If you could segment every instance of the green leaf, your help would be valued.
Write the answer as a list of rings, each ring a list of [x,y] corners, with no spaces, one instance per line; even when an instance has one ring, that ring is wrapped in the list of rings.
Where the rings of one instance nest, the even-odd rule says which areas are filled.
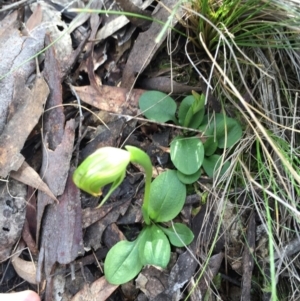
[[[189,175],[188,175],[181,173],[178,169],[177,171],[177,175],[180,181],[185,184],[191,184],[197,181],[199,178],[201,174],[201,167],[196,173]]]
[[[177,169],[184,174],[191,175],[197,172],[201,166],[203,161],[204,155],[204,148],[202,143],[200,139],[196,137],[184,137],[178,136],[171,142],[171,146],[170,151],[171,160]]]
[[[201,130],[205,132],[203,133],[207,136],[215,137],[218,143],[218,148],[228,148],[232,146],[241,139],[242,135],[242,129],[239,123],[235,119],[227,117],[226,115],[219,113],[215,114],[214,118],[208,118],[208,116],[205,116],[203,122],[199,128]]]
[[[217,173],[219,168],[222,161],[222,157],[220,155],[216,155],[216,154],[209,157],[205,157],[203,163],[203,168],[207,175],[212,178]],[[230,165],[230,162],[226,161],[227,162],[223,163],[220,173],[220,177],[221,176],[226,172]]]
[[[204,148],[205,156],[212,156],[210,155],[214,154],[218,147],[218,143],[215,139],[214,137],[208,137],[204,144],[203,143]]]
[[[158,122],[166,122],[171,120],[177,123],[175,115],[176,110],[177,106],[175,102],[171,97],[164,93],[159,91],[148,91],[143,93],[139,99],[139,107],[141,110],[143,115],[150,120],[154,120]]]
[[[201,96],[198,100],[192,95],[189,96],[185,97],[182,101],[179,107],[178,115],[179,119],[179,122],[182,126],[187,127],[194,128],[194,129],[198,128],[201,123],[203,119],[205,110],[204,108],[204,104],[205,98],[203,100]]]
[[[170,258],[171,249],[170,248],[170,244],[165,234],[160,228],[153,224],[153,225],[146,227],[140,242],[139,247],[140,260],[143,265],[153,265],[158,266],[164,268],[168,265]]]
[[[193,89],[192,94],[195,99],[195,103],[194,101],[193,108],[194,112],[195,112],[199,111],[203,109],[205,105],[205,95],[203,94],[199,94],[195,91]]]
[[[125,283],[131,280],[139,273],[143,266],[140,260],[139,255],[139,241],[138,239],[132,242],[123,240],[119,242],[110,249],[106,257],[104,265],[104,270],[105,276],[108,282],[112,284],[117,285]]]
[[[183,207],[185,201],[186,195],[186,186],[180,182],[174,170],[169,170],[159,175],[152,183],[150,191],[149,215],[152,220],[156,222],[164,222],[169,221],[176,217],[179,213]]]
[[[185,224],[179,223],[175,223],[174,222],[173,227],[166,228],[159,226],[162,231],[167,235],[172,245],[176,246],[177,247],[182,247],[188,245],[193,241],[194,237],[194,235],[192,231]]]

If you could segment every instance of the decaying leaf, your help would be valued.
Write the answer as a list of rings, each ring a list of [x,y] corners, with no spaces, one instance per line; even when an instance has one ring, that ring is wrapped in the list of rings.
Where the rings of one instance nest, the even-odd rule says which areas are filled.
[[[123,88],[106,86],[100,86],[99,89],[96,89],[91,86],[84,86],[80,87],[73,87],[83,101],[97,108],[110,112],[121,114],[128,110],[133,112],[134,115],[137,111],[138,100],[142,93],[146,91],[143,90],[135,89],[131,92],[129,99],[127,101],[127,94],[129,90]]]
[[[148,30],[140,34],[137,39],[132,50],[131,51],[124,70],[123,73],[121,86],[124,88],[131,89],[134,83],[136,75],[142,72],[146,68],[166,37],[169,31],[166,31],[161,40],[157,44],[155,39],[158,35],[162,29],[161,24],[153,22]],[[164,8],[167,7],[171,10],[177,4],[177,0],[164,0],[160,2],[162,2],[164,7],[161,7],[153,17],[166,23],[170,15],[169,11]],[[183,10],[178,9],[177,13],[181,16],[183,15]],[[174,26],[178,20],[175,17],[171,25]]]
[[[105,278],[106,277],[101,277],[90,285],[86,284],[85,287],[72,298],[71,301],[105,301],[118,287],[117,285],[113,285],[107,282]]]
[[[43,107],[49,94],[49,87],[40,74],[36,78],[34,85],[31,91],[24,85],[18,86],[18,88],[14,94],[14,101],[20,101],[21,98],[24,101],[19,104],[15,113],[9,121],[9,122],[5,127],[0,137],[0,176],[6,177],[11,170],[18,170],[24,161],[24,157],[20,153],[28,136],[38,122],[39,119],[44,109]],[[21,95],[27,95],[26,99],[22,98]]]
[[[44,26],[41,25],[34,28],[26,34],[21,35],[17,27],[13,30],[11,30],[9,36],[5,35],[3,41],[1,36],[0,39],[0,51],[1,55],[0,74],[0,134],[2,133],[5,126],[9,107],[13,101],[16,108],[20,104],[20,100],[24,100],[24,95],[28,89],[25,84],[29,77],[34,71],[36,67],[36,62],[32,57],[42,49],[44,45],[44,38],[46,30]],[[26,119],[18,119],[24,121],[23,127]]]
[[[46,194],[53,200],[57,200],[49,188],[42,180],[38,173],[24,161],[20,168],[16,171],[11,171],[10,176],[14,179],[34,188],[38,189]]]
[[[14,256],[12,260],[12,263],[16,272],[19,276],[20,277],[26,281],[32,284],[37,284],[36,279],[36,265],[34,262],[30,261],[26,261],[16,256]]]

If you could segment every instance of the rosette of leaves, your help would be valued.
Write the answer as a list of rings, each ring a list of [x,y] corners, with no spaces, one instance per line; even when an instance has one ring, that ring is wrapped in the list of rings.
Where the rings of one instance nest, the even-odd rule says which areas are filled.
[[[168,227],[161,223],[169,222],[179,214],[184,204],[186,196],[186,188],[184,184],[180,182],[176,175],[175,171],[170,170],[161,174],[152,182],[150,190],[150,199],[148,211],[151,223],[144,226],[142,230],[134,241],[122,241],[113,246],[107,255],[104,265],[104,271],[106,279],[113,284],[121,284],[129,281],[135,277],[145,265],[152,265],[166,268],[170,260],[171,248],[170,243],[177,247],[182,247],[191,243],[194,237],[192,231],[185,225],[181,223],[173,223]]]
[[[177,170],[177,175],[181,182],[185,184],[190,184],[196,181],[200,176],[203,169],[209,177],[214,177],[217,171],[219,175],[223,175],[230,166],[230,162],[223,163],[222,150],[232,147],[242,136],[242,129],[240,125],[236,120],[221,113],[217,113],[211,116],[205,114],[205,96],[192,91],[192,95],[186,97],[181,101],[176,117],[177,106],[175,101],[169,96],[164,93],[157,91],[147,91],[141,95],[139,102],[139,106],[143,113],[148,119],[160,122],[165,122],[172,121],[177,125],[184,127],[182,134],[174,138],[170,145],[170,158]],[[187,129],[195,129],[201,131],[202,135],[195,135],[195,133]]]
[[[126,150],[119,149],[111,147],[104,147],[99,149],[85,159],[75,171],[73,175],[73,180],[76,185],[83,190],[95,196],[100,196],[104,186],[111,184],[111,188],[98,207],[102,205],[116,188],[120,185],[125,176],[127,166],[131,162],[141,165],[145,171],[145,188],[143,204],[141,208],[144,220],[144,226],[142,230],[134,241],[123,240],[119,242],[110,249],[106,257],[104,265],[104,271],[106,279],[112,284],[116,285],[126,283],[135,277],[145,265],[153,265],[165,268],[169,262],[171,251],[171,244],[177,247],[182,247],[191,243],[194,237],[192,232],[185,224],[171,222],[179,213],[183,207],[186,197],[186,186],[180,182],[176,174],[176,171],[170,170],[160,174],[152,183],[152,165],[149,156],[141,150],[132,146],[125,146]]]

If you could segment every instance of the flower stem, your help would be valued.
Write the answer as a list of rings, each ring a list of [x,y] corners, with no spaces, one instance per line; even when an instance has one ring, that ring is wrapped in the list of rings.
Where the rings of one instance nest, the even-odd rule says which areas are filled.
[[[145,172],[145,185],[144,198],[142,207],[142,211],[145,222],[148,225],[150,225],[149,210],[148,210],[150,199],[150,189],[152,177],[152,164],[150,158],[145,152],[138,148],[133,146],[125,146],[125,147],[131,155],[130,160],[132,163],[136,163],[140,165],[144,168]]]

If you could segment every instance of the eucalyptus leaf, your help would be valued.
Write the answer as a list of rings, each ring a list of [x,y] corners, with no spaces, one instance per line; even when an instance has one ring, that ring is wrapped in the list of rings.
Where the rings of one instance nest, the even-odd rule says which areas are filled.
[[[171,97],[164,93],[159,91],[148,91],[143,93],[139,99],[139,107],[143,114],[147,119],[154,120],[158,122],[162,122],[173,121],[177,124],[177,120],[175,114],[177,106],[175,102]]]
[[[172,227],[167,228],[160,226],[159,226],[162,231],[167,235],[172,245],[173,245],[177,247],[183,247],[188,245],[192,242],[194,238],[194,234],[193,233],[185,224],[179,223],[174,223]]]
[[[159,227],[154,224],[150,226],[146,226],[143,236],[139,245],[139,249],[140,259],[143,265],[153,265],[158,266],[164,268],[168,265],[170,258],[171,250],[169,241],[165,234]]]
[[[132,242],[123,240],[119,242],[110,249],[106,257],[104,265],[104,270],[105,276],[108,282],[112,284],[117,285],[125,283],[131,280],[139,273],[143,266],[140,260],[139,253],[139,241],[138,239]]]
[[[196,173],[189,175],[188,175],[181,173],[178,169],[177,171],[177,175],[180,181],[185,184],[191,184],[197,181],[199,178],[201,174],[201,167]]]
[[[182,173],[187,175],[191,175],[197,172],[201,166],[203,161],[204,155],[204,148],[202,143],[200,139],[196,137],[187,137],[177,136],[171,143],[170,154],[171,160],[177,169]]]
[[[152,183],[150,190],[150,200],[148,209],[150,218],[156,222],[164,222],[169,221],[176,217],[179,213],[183,207],[185,201],[186,195],[186,186],[182,183],[181,183],[176,174],[176,171],[172,170],[169,170],[159,175]]]
[[[205,157],[203,161],[203,168],[207,175],[212,178],[217,173],[219,168],[222,161],[222,157],[219,155],[215,154],[209,157]],[[223,163],[223,164],[219,175],[221,176],[226,172],[230,165],[230,162],[227,161]]]

